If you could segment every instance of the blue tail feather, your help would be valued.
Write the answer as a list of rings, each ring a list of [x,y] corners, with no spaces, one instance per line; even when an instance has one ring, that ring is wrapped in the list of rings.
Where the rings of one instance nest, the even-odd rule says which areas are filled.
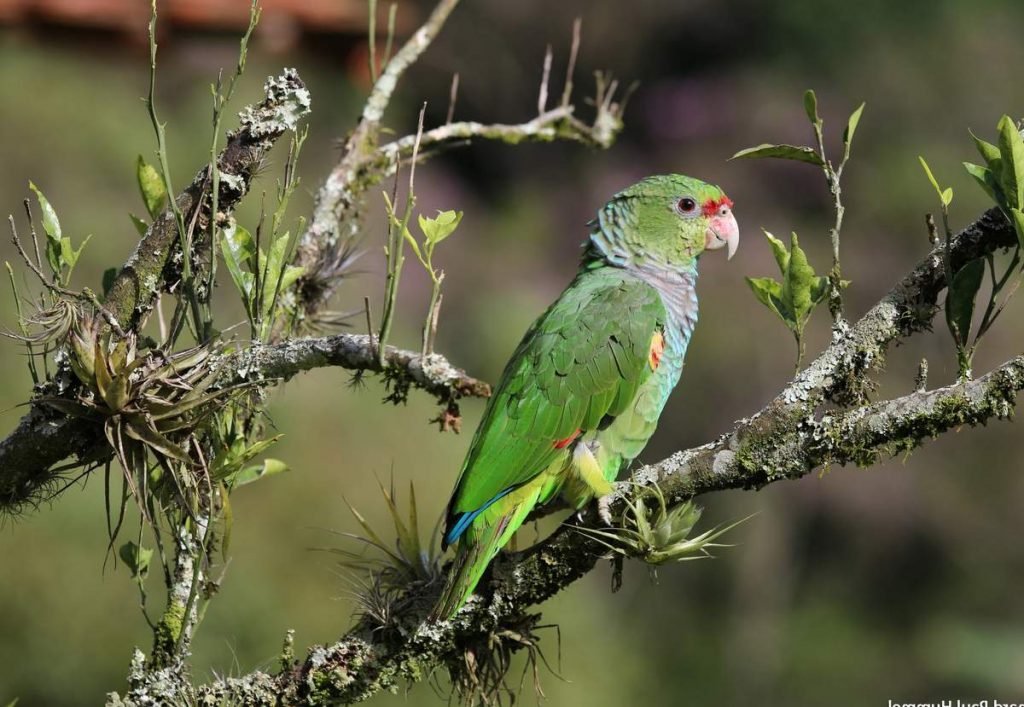
[[[515,486],[504,489],[476,510],[459,514],[454,524],[449,523],[450,527],[443,539],[443,545],[447,547],[455,543],[468,528],[471,523],[482,513],[487,510],[490,506],[511,492]]]

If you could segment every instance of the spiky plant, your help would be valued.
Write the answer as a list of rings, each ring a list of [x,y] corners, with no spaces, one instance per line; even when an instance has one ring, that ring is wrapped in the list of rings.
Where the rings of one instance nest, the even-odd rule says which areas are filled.
[[[424,587],[439,583],[443,578],[440,552],[437,544],[438,522],[426,537],[421,537],[414,485],[410,481],[408,510],[404,514],[399,506],[394,488],[378,483],[391,520],[395,538],[393,542],[385,541],[361,512],[346,500],[346,504],[363,533],[340,532],[340,536],[354,541],[361,546],[358,550],[336,547],[323,549],[339,557],[339,564],[348,587],[347,594],[355,601],[357,618],[370,622],[378,629],[392,626],[394,617],[401,616],[420,593],[408,591],[416,586]]]
[[[691,500],[670,506],[662,490],[656,484],[649,487],[638,487],[639,491],[634,497],[625,500],[626,507],[620,527],[604,529],[582,528],[577,529],[606,547],[612,556],[638,558],[655,567],[664,564],[712,557],[710,549],[729,546],[714,541],[749,518],[749,516],[724,527],[717,526],[691,538],[691,533],[701,517],[703,510]]]
[[[58,410],[99,424],[114,455],[124,470],[125,483],[145,516],[150,509],[149,496],[153,493],[161,502],[174,498],[187,510],[195,511],[212,490],[208,459],[200,439],[214,414],[249,384],[218,387],[219,369],[210,359],[218,352],[215,345],[199,346],[168,355],[158,351],[139,352],[134,335],[115,339],[108,333],[103,335],[93,318],[81,318],[68,327],[69,364],[82,385],[74,398],[44,397],[39,401]]]

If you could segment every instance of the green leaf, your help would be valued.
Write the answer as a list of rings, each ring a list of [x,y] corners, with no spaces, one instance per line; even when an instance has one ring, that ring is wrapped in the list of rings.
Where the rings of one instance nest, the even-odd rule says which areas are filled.
[[[61,257],[63,262],[68,267],[68,276],[78,261],[83,250],[93,235],[89,234],[84,239],[77,250],[73,249],[70,238],[65,237],[61,239]]]
[[[1004,114],[997,127],[999,131],[999,148],[1001,156],[1002,168],[999,182],[1009,207],[1024,208],[1024,142],[1013,120]]]
[[[1018,244],[1024,249],[1024,213],[1021,209],[1013,208],[1011,211],[1012,220],[1018,240]]]
[[[104,297],[106,297],[114,283],[118,273],[118,269],[116,267],[112,267],[105,270],[102,277],[102,290]]]
[[[984,258],[977,258],[965,264],[954,276],[946,300],[946,315],[947,323],[958,347],[965,347],[968,343],[975,303],[975,299],[982,282],[985,269]]]
[[[1001,190],[992,172],[989,168],[983,167],[972,163],[964,162],[963,164],[966,170],[993,201],[994,203],[1002,208],[1004,200]]]
[[[780,272],[784,275],[788,267],[790,256],[783,242],[773,236],[770,232],[763,230],[772,250],[774,256],[779,268]]]
[[[812,307],[816,306],[821,303],[825,299],[829,292],[830,288],[829,278],[826,276],[818,276],[812,284],[811,289],[811,297]],[[842,288],[848,286],[850,281],[844,280],[841,282]]]
[[[151,165],[147,164],[140,154],[137,159],[137,180],[142,198],[148,213],[154,219],[163,211],[167,197],[167,193],[163,179],[159,172]]]
[[[287,265],[282,273],[280,285],[280,290],[283,291],[287,289],[297,281],[302,276],[305,271],[303,267],[299,266]]]
[[[264,321],[268,320],[274,304],[275,295],[282,289],[281,283],[284,273],[285,259],[290,238],[290,233],[285,233],[273,242],[266,256],[261,252],[258,258],[261,280],[261,301],[262,307],[261,316]],[[294,275],[296,280],[298,275]]]
[[[946,187],[948,188],[944,189],[940,196],[941,201],[944,206],[949,206],[953,198],[953,191],[951,187]]]
[[[230,500],[230,492],[222,483],[217,486],[220,494],[222,509],[222,518],[223,526],[222,539],[220,548],[222,556],[225,560],[228,558],[233,528],[233,511]]]
[[[979,152],[989,167],[992,168],[992,164],[999,161],[1002,158],[998,147],[976,136],[972,131],[968,130]]]
[[[818,115],[817,108],[817,100],[815,92],[811,89],[807,89],[804,94],[803,101],[806,114],[810,122],[816,125],[820,125],[822,121]]]
[[[262,463],[244,468],[230,477],[229,482],[232,487],[235,488],[257,481],[262,478],[282,473],[289,470],[288,465],[283,461],[276,459],[265,459]]]
[[[213,479],[219,480],[238,471],[239,467],[265,451],[279,440],[283,435],[279,434],[271,438],[260,440],[247,447],[240,441],[217,456],[211,466]]]
[[[141,218],[129,213],[129,216],[136,230],[140,236],[144,236],[149,228],[149,224]]]
[[[928,164],[923,157],[919,155],[919,160],[924,170],[929,181],[933,187],[941,202],[944,206],[948,206],[950,202],[946,200],[947,192],[949,192],[948,196],[950,201],[952,198],[952,191],[948,189],[944,191],[939,185]]]
[[[427,268],[427,265],[419,245],[411,233],[408,228],[403,228],[402,233],[404,239],[413,250],[418,260]],[[400,222],[395,227],[401,227]],[[422,229],[422,216],[420,216],[421,224]]]
[[[799,246],[797,235],[794,231],[791,236],[791,245],[789,262],[782,285],[782,299],[792,313],[796,330],[802,330],[814,305],[811,294],[811,287],[817,283],[816,275],[807,260],[806,254]]]
[[[35,193],[42,215],[42,225],[47,239],[46,246],[46,252],[47,260],[54,274],[60,273],[61,267],[60,259],[62,230],[56,212],[50,203],[34,183],[29,182],[30,189]]]
[[[145,444],[154,451],[168,458],[190,465],[192,461],[183,449],[168,439],[157,430],[141,419],[138,424],[124,424],[124,431],[128,436]]]
[[[248,312],[252,311],[253,292],[255,279],[253,273],[242,270],[242,266],[250,260],[255,253],[255,245],[251,234],[243,227],[236,223],[232,223],[222,231],[221,248],[225,264],[238,292],[241,296]]]
[[[419,225],[425,237],[425,241],[428,245],[436,245],[452,234],[458,226],[463,216],[461,211],[448,210],[441,212],[434,218],[425,217],[421,214],[418,218]]]
[[[847,126],[843,134],[843,140],[845,155],[848,156],[855,132],[859,123],[862,113],[866,103],[862,102],[849,117]]]
[[[119,549],[119,556],[131,572],[133,578],[144,578],[147,574],[153,554],[153,550],[148,548],[141,547],[134,542],[130,541],[122,545]]]
[[[745,279],[756,297],[760,302],[774,312],[779,318],[788,323],[789,317],[781,298],[782,286],[779,282],[769,277],[761,277],[759,278],[747,277]]]
[[[790,250],[769,232],[764,231],[782,275],[781,283],[771,278],[745,278],[758,300],[778,315],[794,334],[798,342],[802,340],[803,330],[813,309],[825,299],[830,290],[830,283],[827,277],[816,275],[807,260],[805,252],[800,248],[797,235],[792,233]]]
[[[805,146],[796,146],[785,144],[769,144],[764,144],[742,150],[733,155],[731,159],[777,158],[804,162],[820,166],[823,165],[822,159],[812,148]]]

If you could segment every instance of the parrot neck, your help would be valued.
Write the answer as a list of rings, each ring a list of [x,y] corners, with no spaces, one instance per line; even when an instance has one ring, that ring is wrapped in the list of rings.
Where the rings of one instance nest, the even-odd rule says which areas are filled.
[[[670,328],[682,335],[683,341],[688,341],[696,324],[698,313],[696,290],[697,271],[696,262],[681,266],[668,264],[648,255],[635,255],[624,249],[612,248],[610,243],[603,238],[604,232],[595,228],[585,248],[581,265],[581,272],[610,267],[624,270],[653,287],[657,290],[670,318]]]
[[[669,328],[676,330],[682,337],[683,341],[688,342],[698,319],[698,302],[696,292],[697,271],[695,264],[685,268],[675,268],[643,258],[639,263],[627,264],[626,269],[658,291],[669,317]]]

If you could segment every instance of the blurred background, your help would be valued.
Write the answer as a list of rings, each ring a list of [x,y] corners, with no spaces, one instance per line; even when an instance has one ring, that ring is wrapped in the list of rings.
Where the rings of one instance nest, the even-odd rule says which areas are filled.
[[[818,270],[828,269],[830,202],[820,173],[805,164],[727,160],[736,150],[763,142],[807,142],[811,137],[801,103],[804,88],[816,88],[830,148],[835,151],[849,111],[868,101],[845,179],[844,271],[850,317],[860,316],[929,248],[922,215],[937,205],[916,158],[925,154],[940,181],[954,187],[953,226],[968,224],[987,204],[959,164],[976,158],[966,129],[991,138],[1000,114],[1024,114],[1024,6],[1013,0],[711,1],[561,2],[478,0],[458,8],[436,43],[403,80],[387,121],[399,135],[413,131],[418,107],[426,99],[428,125],[443,122],[452,72],[461,75],[456,119],[515,122],[533,117],[545,44],[555,46],[554,95],[559,95],[573,17],[583,16],[583,41],[576,78],[578,102],[592,90],[591,71],[606,68],[638,84],[619,143],[606,153],[569,145],[480,145],[439,156],[416,174],[421,210],[464,209],[462,227],[437,253],[447,275],[437,348],[473,374],[494,382],[525,328],[573,276],[587,220],[612,192],[647,174],[677,170],[721,184],[734,200],[743,238],[733,262],[709,254],[700,267],[701,316],[682,381],[644,458],[649,461],[714,438],[773,397],[792,376],[795,346],[787,330],[751,294],[742,276],[777,274],[760,227],[781,235],[795,229]],[[605,566],[541,607],[550,629],[542,646],[559,675],[541,674],[548,703],[556,705],[690,704],[865,705],[959,697],[1019,700],[1024,693],[1024,584],[1022,440],[1019,427],[1003,422],[944,435],[915,454],[868,469],[836,469],[754,492],[729,492],[705,498],[707,525],[756,513],[714,560],[663,568],[654,584],[643,566],[628,566],[623,590],[613,595]],[[422,518],[440,514],[482,409],[481,401],[464,402],[464,434],[437,434],[432,401],[416,393],[404,407],[384,406],[378,383],[354,390],[346,372],[324,368],[274,391],[269,413],[284,438],[274,451],[292,470],[234,495],[233,560],[194,646],[196,680],[272,666],[287,628],[295,629],[298,649],[335,638],[349,625],[351,605],[331,555],[307,549],[339,544],[331,530],[356,531],[342,495],[383,528],[386,514],[375,479],[415,482]],[[98,289],[104,268],[121,264],[137,240],[127,214],[143,210],[133,176],[138,153],[152,160],[154,141],[143,103],[148,77],[143,0],[0,0],[0,214],[21,216],[30,179],[46,193],[73,240],[92,234],[74,281]],[[108,690],[122,690],[132,647],[151,643],[127,570],[107,564],[102,480],[98,477],[0,529],[0,705],[18,696],[22,705],[97,704]],[[314,191],[338,155],[337,142],[351,127],[367,90],[366,6],[358,0],[267,0],[235,109],[259,97],[264,76],[295,65],[313,93],[313,111],[293,219],[309,213]],[[158,104],[168,129],[173,175],[179,185],[204,165],[209,148],[210,86],[220,68],[232,68],[248,2],[162,2]],[[891,352],[878,397],[908,393],[921,357],[930,361],[932,387],[955,377],[954,349],[939,317],[934,334],[918,336]],[[366,294],[379,306],[382,289],[382,203],[372,197],[360,274],[339,294],[338,309],[357,309]],[[22,349],[0,343],[0,434],[14,427],[31,389]],[[393,343],[416,348],[428,292],[425,277],[409,261]],[[981,373],[1022,350],[1019,300],[982,343],[974,369]],[[446,705],[443,683],[375,699],[377,705]],[[411,32],[430,4],[399,2],[399,33]],[[824,308],[810,324],[809,357],[828,340]],[[222,323],[243,320],[231,287],[221,285]],[[13,300],[5,283],[0,301],[2,327],[15,327]],[[279,152],[257,188],[271,193],[284,156]],[[251,198],[239,217],[255,221],[259,198]],[[0,259],[17,260],[5,236]]]

